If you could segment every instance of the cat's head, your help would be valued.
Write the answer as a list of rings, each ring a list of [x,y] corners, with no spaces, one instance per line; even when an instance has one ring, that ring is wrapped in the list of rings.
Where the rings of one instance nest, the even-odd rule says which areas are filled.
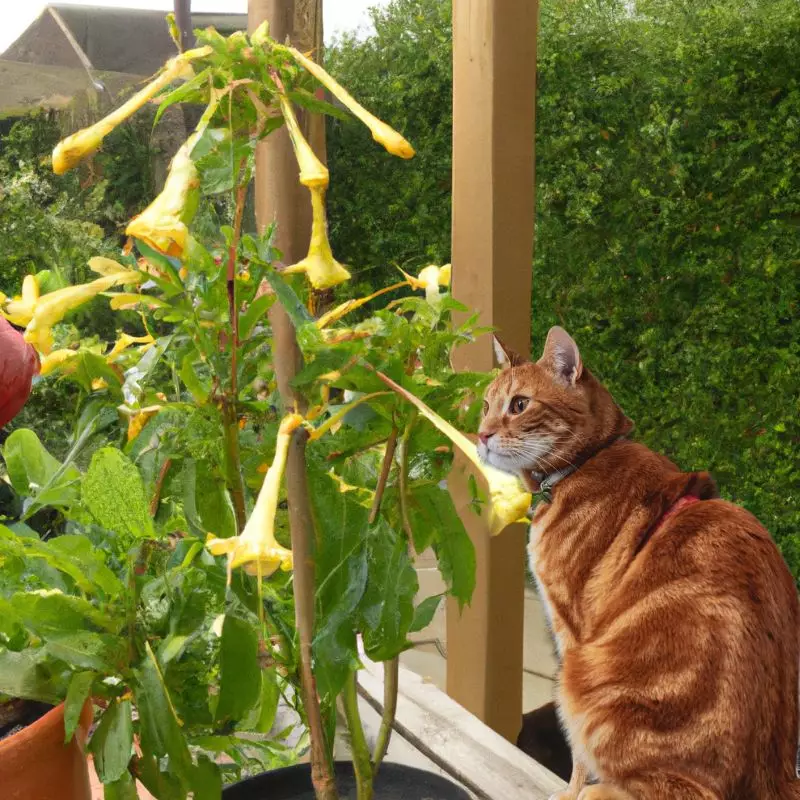
[[[536,363],[520,357],[495,339],[497,358],[503,369],[485,393],[483,417],[479,429],[479,454],[484,461],[504,471],[519,474],[548,475],[574,465],[618,436],[626,435],[633,426],[609,393],[584,366],[577,345],[565,330],[555,326],[549,332],[542,356]]]

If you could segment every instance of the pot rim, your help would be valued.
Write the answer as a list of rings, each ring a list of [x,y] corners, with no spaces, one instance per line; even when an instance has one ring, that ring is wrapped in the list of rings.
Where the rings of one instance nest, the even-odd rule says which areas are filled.
[[[63,732],[65,703],[62,702],[54,706],[40,717],[17,732],[0,740],[0,756],[4,752],[14,748],[23,742],[41,736],[45,736],[55,728],[60,727]],[[91,700],[87,700],[81,712],[77,733],[81,728],[85,735],[88,731],[91,721],[92,711]]]

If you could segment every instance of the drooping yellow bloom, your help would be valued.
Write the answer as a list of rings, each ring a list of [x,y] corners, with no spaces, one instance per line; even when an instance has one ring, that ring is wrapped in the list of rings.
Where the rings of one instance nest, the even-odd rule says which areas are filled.
[[[487,482],[490,494],[487,523],[492,536],[499,534],[512,523],[523,520],[532,502],[532,495],[523,489],[519,479],[515,476],[501,471],[482,462],[478,454],[476,445],[449,423],[429,408],[424,402],[380,372],[376,371],[377,376],[392,389],[414,405],[427,419],[455,444],[481,473]]]
[[[23,281],[21,295],[9,301],[4,295],[0,296],[0,312],[9,322],[20,327],[26,327],[31,321],[36,304],[39,300],[40,292],[37,278],[33,275],[26,275]]]
[[[415,289],[423,289],[426,293],[426,299],[430,304],[434,305],[439,302],[440,296],[439,287],[446,287],[450,285],[451,279],[451,265],[447,264],[441,267],[434,265],[429,265],[422,269],[416,278],[402,271],[410,286]]]
[[[182,258],[189,243],[188,225],[193,218],[199,204],[200,184],[199,174],[191,155],[196,144],[208,126],[216,110],[221,94],[212,92],[212,97],[195,130],[179,149],[173,158],[162,191],[143,212],[131,220],[126,229],[126,235],[140,239],[153,249],[172,257]]]
[[[144,426],[150,418],[156,414],[161,410],[162,406],[158,405],[154,405],[140,409],[136,409],[128,418],[127,442],[131,442],[140,434]]]
[[[156,342],[152,335],[148,334],[143,336],[133,336],[126,333],[122,332],[116,341],[113,348],[105,357],[107,363],[112,363],[126,350],[131,346],[135,344],[141,344],[140,353],[144,353]]]
[[[194,145],[193,136],[180,147],[173,159],[162,191],[142,213],[132,219],[126,229],[126,234],[139,239],[155,250],[176,258],[181,258],[185,250],[189,233],[187,222],[191,221],[197,206],[192,196],[199,190],[200,183],[197,169],[191,157],[191,150]]]
[[[105,275],[89,283],[62,288],[39,297],[35,304],[32,315],[24,333],[24,340],[31,344],[44,356],[52,351],[52,327],[63,319],[66,314],[102,292],[106,291],[116,284],[132,283],[141,279],[144,275],[136,271],[126,270],[117,274]]]
[[[79,351],[71,349],[60,349],[50,353],[40,360],[40,376],[46,376],[58,369],[64,369],[67,364],[80,353]]]
[[[329,183],[329,170],[318,158],[303,135],[290,101],[285,94],[280,94],[279,100],[281,109],[300,170],[300,184],[309,187],[320,186],[327,187]]]
[[[276,442],[276,453],[272,464],[268,469],[251,516],[240,535],[228,538],[217,538],[210,534],[205,545],[213,555],[228,555],[228,582],[230,583],[232,570],[242,565],[248,573],[264,577],[272,575],[279,567],[285,571],[292,569],[292,552],[279,545],[274,534],[274,528],[280,488],[287,458],[289,445],[294,430],[303,423],[303,417],[297,414],[289,414],[281,422]]]
[[[309,186],[313,211],[311,239],[308,255],[301,261],[284,270],[288,273],[305,272],[310,282],[315,289],[320,290],[330,288],[349,279],[351,276],[348,270],[334,259],[328,237],[327,224],[324,199],[326,187],[321,185]]]
[[[373,115],[364,108],[332,77],[319,65],[293,47],[285,47],[293,59],[310,73],[321,83],[361,121],[370,129],[374,140],[384,146],[387,151],[394,155],[407,159],[412,158],[415,154],[414,149],[404,137],[388,125]]]
[[[110,308],[113,310],[129,310],[141,305],[151,308],[165,307],[167,303],[159,298],[151,295],[147,295],[132,293],[115,293],[110,298]]]
[[[164,88],[174,80],[191,78],[193,74],[190,63],[193,59],[205,57],[212,52],[211,47],[201,47],[178,55],[167,62],[162,72],[147,85],[116,110],[93,125],[70,135],[56,145],[52,155],[53,169],[56,174],[64,174],[98,149],[104,139],[112,130],[131,116]]]

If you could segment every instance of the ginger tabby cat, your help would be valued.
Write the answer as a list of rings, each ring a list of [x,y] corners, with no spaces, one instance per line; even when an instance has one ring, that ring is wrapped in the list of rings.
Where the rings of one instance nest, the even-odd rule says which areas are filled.
[[[521,475],[532,491],[545,490],[535,509],[530,532],[530,559],[561,662],[556,702],[573,754],[573,773],[568,790],[555,796],[559,800],[787,800],[800,797],[800,783],[794,778],[798,734],[798,599],[794,581],[767,531],[746,510],[719,499],[708,473],[683,473],[667,459],[625,438],[634,426],[599,381],[583,366],[577,345],[562,328],[551,329],[541,360],[528,363],[496,343],[503,370],[487,391],[479,434],[481,458],[495,467]]]

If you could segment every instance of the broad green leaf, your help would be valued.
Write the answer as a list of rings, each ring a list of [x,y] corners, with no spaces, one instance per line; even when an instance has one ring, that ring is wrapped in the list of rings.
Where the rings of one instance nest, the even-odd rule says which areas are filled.
[[[142,480],[137,469],[122,452],[114,448],[103,448],[95,453],[83,482],[82,491],[82,500],[100,526],[121,535],[129,535],[135,538],[153,536],[153,528]]]
[[[17,492],[24,496],[35,497],[40,505],[70,506],[78,496],[76,482],[80,477],[80,472],[74,467],[68,467],[59,478],[50,483],[62,466],[45,448],[34,431],[27,429],[19,429],[12,432],[6,441],[3,451],[3,455],[11,482]]]
[[[418,589],[416,572],[409,556],[405,537],[393,530],[383,518],[379,518],[378,524],[369,530],[367,541],[367,557],[369,572],[366,589],[360,607],[363,624],[362,635],[367,656],[376,661],[390,660],[406,648],[408,632],[414,617],[414,598]]]
[[[297,329],[314,321],[307,309],[288,282],[272,267],[268,266],[265,269],[265,277],[274,291],[278,300]]]
[[[338,484],[325,472],[323,467],[311,461],[308,468],[310,483],[313,488],[310,495],[318,539],[316,558],[316,577],[318,610],[314,646],[318,686],[321,696],[333,699],[340,691],[349,671],[358,667],[358,653],[356,643],[357,609],[366,588],[368,569],[364,545],[369,509],[358,503],[351,492],[341,493]]]
[[[121,671],[125,666],[127,655],[126,641],[119,637],[87,631],[80,631],[60,636],[49,638],[44,648],[48,654],[63,661],[72,666],[112,675]]]
[[[193,780],[194,793],[193,796],[194,800],[220,800],[223,785],[220,767],[205,755],[200,753]]]
[[[150,645],[145,643],[146,656],[134,671],[135,680],[133,686],[134,698],[139,714],[141,740],[143,749],[156,757],[169,756],[170,762],[170,770],[186,787],[190,784],[194,767],[184,734],[162,676],[161,671]]]
[[[198,376],[194,363],[194,355],[191,352],[182,358],[179,374],[181,379],[194,400],[199,405],[204,405],[207,403],[211,393],[211,383]]]
[[[236,531],[234,512],[223,478],[215,472],[211,464],[206,461],[198,461],[186,459],[183,471],[183,508],[186,519],[195,535],[203,539],[210,533],[219,538],[225,538],[235,535]]]
[[[265,315],[276,299],[275,295],[269,294],[265,294],[251,302],[246,311],[240,315],[239,328],[240,338],[243,342],[248,339],[252,330],[260,321],[264,319]]]
[[[223,622],[220,648],[220,673],[219,698],[215,714],[216,720],[241,719],[258,702],[261,690],[261,675],[258,660],[258,635],[256,630],[244,620],[227,613]]]
[[[102,611],[83,598],[69,595],[54,589],[45,591],[20,592],[13,595],[10,602],[14,610],[27,627],[43,638],[68,632],[81,631],[89,625],[95,626],[112,633],[118,633],[123,621],[110,611]]]
[[[198,73],[192,78],[166,94],[161,101],[153,121],[153,127],[156,126],[164,113],[169,107],[177,103],[192,101],[196,102],[201,98],[206,98],[208,91],[210,72],[210,68],[206,68]]]
[[[475,585],[476,575],[476,562],[475,547],[462,524],[449,526],[437,530],[432,545],[437,556],[439,569],[451,594],[458,600],[461,607],[470,602]]]
[[[126,700],[120,701],[113,699],[102,715],[100,721],[89,742],[89,751],[94,755],[94,763],[99,779],[105,784],[116,782],[125,774],[132,755],[133,737],[133,729],[131,713],[132,709],[130,701]]]
[[[44,649],[30,649],[19,652],[15,652],[0,648],[0,694],[8,695],[12,697],[34,700],[55,705],[61,700],[62,683],[53,675],[47,664],[47,654]]]
[[[129,771],[127,769],[118,780],[113,783],[104,785],[104,800],[138,800],[139,796],[137,790],[135,782]]]
[[[65,701],[64,718],[65,740],[66,744],[71,740],[78,725],[85,703],[89,697],[96,673],[91,671],[74,673],[69,684]]]
[[[414,614],[414,618],[409,629],[410,633],[420,632],[430,625],[445,595],[441,594],[425,598],[416,608]]]
[[[275,668],[261,669],[261,688],[259,702],[247,716],[239,727],[243,730],[264,733],[269,733],[274,723],[280,698],[280,690],[279,677]]]

